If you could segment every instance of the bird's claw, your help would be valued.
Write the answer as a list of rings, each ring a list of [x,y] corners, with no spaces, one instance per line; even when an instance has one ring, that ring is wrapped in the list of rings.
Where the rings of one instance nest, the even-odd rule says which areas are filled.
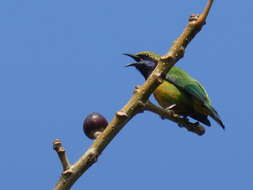
[[[195,127],[199,126],[199,122],[192,123],[194,124],[194,128]]]
[[[174,110],[174,109],[176,106],[176,104],[173,104],[168,107],[164,109],[172,115],[170,116],[175,116],[176,114]]]
[[[176,107],[176,104],[173,104],[169,106],[170,107],[165,108],[165,112],[166,110],[173,118],[176,114],[175,111],[172,109]],[[166,118],[162,116],[161,115],[161,119],[163,120]]]
[[[174,107],[175,109],[176,105],[177,104],[173,104],[168,107],[164,109],[167,111],[172,111]]]

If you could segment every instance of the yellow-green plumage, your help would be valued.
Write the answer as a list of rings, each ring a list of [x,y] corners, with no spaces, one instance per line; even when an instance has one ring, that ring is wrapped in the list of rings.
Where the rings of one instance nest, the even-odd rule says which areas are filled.
[[[153,94],[155,98],[162,107],[167,108],[174,104],[173,110],[178,114],[185,116],[189,116],[209,126],[211,126],[207,116],[210,116],[214,119],[224,128],[224,126],[218,114],[215,110],[211,105],[211,102],[206,91],[202,85],[198,81],[194,79],[187,73],[181,69],[174,66],[167,74],[163,83],[159,85]],[[137,61],[137,63],[130,64],[129,66],[135,66],[141,73],[146,80],[155,68],[160,57],[160,56],[151,52],[141,52],[134,55],[126,54],[131,57]]]
[[[171,83],[167,82],[169,81],[165,81],[160,85],[159,85],[155,91],[153,92],[155,98],[162,107],[166,108],[174,104],[178,105],[177,106],[177,112],[179,113],[183,113],[185,109],[183,105],[187,105],[188,103],[188,97],[183,93],[176,87]]]

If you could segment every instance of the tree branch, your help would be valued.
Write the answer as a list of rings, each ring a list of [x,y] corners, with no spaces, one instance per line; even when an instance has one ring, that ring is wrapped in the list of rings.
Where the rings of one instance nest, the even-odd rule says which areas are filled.
[[[137,90],[125,106],[121,110],[117,112],[112,120],[105,129],[102,134],[100,134],[89,148],[79,160],[62,173],[69,173],[69,175],[61,175],[59,180],[54,189],[57,190],[66,190],[70,189],[75,182],[90,166],[96,162],[97,158],[105,148],[117,134],[125,125],[128,121],[138,113],[143,110],[148,99],[155,89],[162,83],[164,78],[166,74],[171,68],[179,59],[183,57],[184,51],[188,44],[201,29],[204,24],[209,11],[212,4],[213,0],[209,0],[206,7],[201,15],[197,16],[195,15],[190,17],[188,25],[180,36],[173,44],[171,48],[168,53],[164,56],[162,56],[156,68],[148,78],[144,84]]]
[[[157,114],[161,116],[162,119],[167,119],[172,121],[178,124],[178,126],[186,128],[187,130],[197,134],[201,136],[202,135],[206,132],[205,131],[204,127],[199,124],[198,122],[196,123],[191,123],[187,118],[183,118],[176,114],[172,111],[169,111],[158,106],[149,101],[148,100],[144,107],[144,110],[152,112]]]
[[[67,157],[66,152],[60,140],[61,139],[57,139],[53,141],[53,148],[56,152],[57,153],[62,165],[63,169],[63,171],[64,171],[68,170],[71,166],[71,165]]]

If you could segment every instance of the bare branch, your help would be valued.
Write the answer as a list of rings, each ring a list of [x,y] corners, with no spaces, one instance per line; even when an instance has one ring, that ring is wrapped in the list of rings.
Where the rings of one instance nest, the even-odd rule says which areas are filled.
[[[197,24],[202,25],[204,23],[205,23],[207,17],[209,13],[213,3],[213,0],[208,0],[208,2],[201,15],[200,14],[200,18],[198,20],[199,23]]]
[[[174,42],[172,46],[168,52],[165,56],[162,56],[161,60],[167,63],[175,64],[178,60],[184,56],[184,51],[187,46],[189,43],[202,28],[202,26],[206,24],[206,19],[208,15],[213,2],[213,0],[208,0],[207,5],[206,5],[204,10],[203,10],[202,14],[198,15],[194,14],[190,16],[189,21],[187,26],[184,30],[183,32]]]
[[[69,161],[68,160],[65,149],[64,148],[62,145],[61,141],[59,140],[61,139],[57,139],[53,141],[53,149],[56,151],[59,158],[61,162],[63,169],[63,171],[65,171],[69,169],[71,165]]]
[[[121,110],[117,112],[112,120],[108,125],[104,131],[99,135],[90,147],[82,157],[66,171],[72,171],[67,175],[62,175],[54,189],[57,190],[66,190],[70,189],[75,182],[90,166],[96,162],[97,158],[105,148],[130,119],[143,110],[143,106],[147,101],[150,96],[153,92],[163,80],[166,74],[174,65],[179,59],[183,57],[184,51],[188,44],[201,29],[204,24],[209,11],[213,1],[209,0],[207,5],[202,14],[200,15],[190,17],[189,22],[184,31],[174,43],[166,55],[161,57],[156,68],[148,78],[144,84],[138,88],[134,94],[125,106]],[[58,152],[59,158],[60,156]]]

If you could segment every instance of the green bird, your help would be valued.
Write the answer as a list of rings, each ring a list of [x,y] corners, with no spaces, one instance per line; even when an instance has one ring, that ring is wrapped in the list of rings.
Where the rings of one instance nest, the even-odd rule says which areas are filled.
[[[212,107],[211,102],[206,91],[200,82],[199,82],[193,78],[187,73],[181,69],[175,66],[174,65],[166,75],[165,79],[156,89],[153,93],[155,98],[160,105],[164,108],[172,110],[177,114],[181,115],[185,117],[190,117],[198,121],[203,123],[208,126],[211,126],[208,116],[212,117],[224,130],[225,127],[219,115],[216,110]],[[129,66],[133,66],[143,75],[146,80],[155,68],[161,56],[152,52],[141,52],[136,54],[123,54],[132,57],[136,62],[126,65]]]

